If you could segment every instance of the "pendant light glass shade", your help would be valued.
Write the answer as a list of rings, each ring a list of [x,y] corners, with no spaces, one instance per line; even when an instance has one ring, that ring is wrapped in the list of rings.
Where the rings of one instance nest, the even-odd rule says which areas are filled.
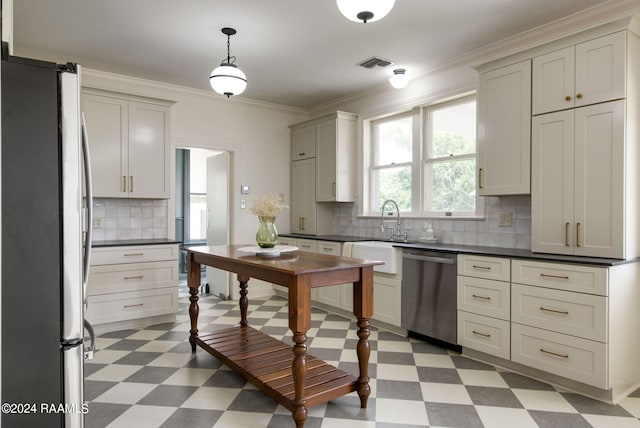
[[[395,69],[393,75],[389,79],[391,86],[397,89],[401,89],[406,87],[409,82],[409,77],[406,73],[406,69]]]
[[[246,89],[247,81],[245,74],[233,64],[222,63],[222,64],[213,70],[210,76],[210,84],[213,90],[218,93],[228,97],[241,94]]]
[[[236,34],[236,29],[226,27],[221,29],[222,33],[227,36],[227,58],[217,67],[210,73],[210,84],[213,90],[218,93],[228,97],[241,94],[245,90],[247,83],[246,75],[234,64],[236,57],[230,55],[230,36]]]
[[[340,12],[347,18],[352,21],[361,23],[374,22],[380,20],[389,13],[395,4],[395,0],[336,0]]]

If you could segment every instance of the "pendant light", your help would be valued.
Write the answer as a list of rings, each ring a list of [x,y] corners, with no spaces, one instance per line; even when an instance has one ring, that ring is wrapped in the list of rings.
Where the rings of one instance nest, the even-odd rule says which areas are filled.
[[[400,89],[404,88],[408,85],[409,81],[409,77],[406,73],[406,69],[395,69],[393,75],[389,79],[390,84],[396,89]]]
[[[381,19],[389,13],[395,4],[395,0],[336,0],[340,12],[347,18],[352,21],[362,23],[373,22]]]
[[[235,56],[230,56],[230,36],[236,34],[236,29],[226,27],[221,29],[222,33],[227,36],[227,58],[217,67],[211,72],[210,79],[210,84],[213,90],[218,93],[228,97],[241,94],[246,89],[247,81],[245,74],[235,65]]]

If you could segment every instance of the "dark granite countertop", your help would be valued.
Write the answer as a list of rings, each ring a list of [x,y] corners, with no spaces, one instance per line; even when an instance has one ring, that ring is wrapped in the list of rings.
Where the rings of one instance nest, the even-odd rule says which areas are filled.
[[[555,262],[605,266],[613,266],[628,263],[640,262],[640,258],[626,259],[627,260],[603,258],[537,253],[524,249],[483,246],[460,245],[452,244],[432,244],[415,241],[407,242],[395,242],[394,246],[407,249],[428,250],[441,252],[474,254],[492,256],[497,256]],[[340,242],[377,241],[381,241],[381,238],[347,236],[339,235],[322,235],[280,234],[284,237]]]
[[[159,238],[161,239],[140,239],[118,240],[108,240],[92,241],[92,248],[104,247],[125,246],[155,245],[172,244],[178,244],[181,242],[174,239]]]

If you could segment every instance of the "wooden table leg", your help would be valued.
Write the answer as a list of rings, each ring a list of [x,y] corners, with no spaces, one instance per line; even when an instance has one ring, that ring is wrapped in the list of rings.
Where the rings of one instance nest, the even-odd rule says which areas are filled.
[[[294,400],[292,414],[294,420],[297,428],[303,428],[307,415],[306,399],[305,397],[306,375],[307,370],[306,361],[307,348],[306,343],[307,337],[306,333],[311,328],[311,308],[310,287],[308,283],[309,278],[300,275],[295,283],[289,289],[289,326],[293,333],[293,349],[292,375],[294,383]]]
[[[193,255],[188,252],[187,273],[188,273],[187,282],[189,287],[190,299],[189,313],[191,325],[189,341],[191,345],[192,352],[196,352],[196,339],[198,335],[198,330],[197,325],[199,313],[198,299],[199,299],[198,295],[201,279],[201,264],[193,262]]]
[[[357,354],[359,366],[359,372],[357,392],[361,402],[361,408],[366,408],[369,395],[371,391],[369,385],[368,366],[370,354],[370,345],[368,341],[370,334],[369,326],[370,324],[369,320],[373,314],[373,267],[366,267],[361,269],[361,280],[353,284],[353,312],[357,319],[358,330],[357,334],[359,339],[357,346]]]
[[[247,320],[248,300],[247,296],[248,292],[248,282],[250,278],[249,276],[242,274],[237,274],[237,278],[239,283],[240,291],[239,307],[241,313],[241,317],[240,326],[247,326],[248,324]]]

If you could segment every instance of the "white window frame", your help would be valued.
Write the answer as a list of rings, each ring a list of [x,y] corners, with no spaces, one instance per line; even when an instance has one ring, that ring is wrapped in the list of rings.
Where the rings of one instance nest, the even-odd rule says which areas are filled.
[[[472,99],[477,99],[476,93],[452,97],[407,111],[375,119],[365,121],[366,126],[362,135],[366,143],[363,148],[363,174],[362,193],[363,199],[362,214],[366,216],[380,216],[380,208],[377,203],[379,199],[378,183],[375,179],[376,172],[380,170],[402,166],[411,166],[411,211],[401,211],[404,217],[425,218],[483,218],[485,210],[484,198],[476,194],[476,207],[475,212],[438,212],[425,210],[427,199],[432,195],[426,195],[426,186],[430,179],[430,166],[444,159],[429,157],[431,134],[429,130],[430,112],[439,108],[466,102]],[[401,163],[377,164],[375,157],[377,140],[376,125],[382,122],[412,115],[412,161]],[[459,155],[444,158],[448,161],[477,158],[477,140],[476,151],[472,154]]]
[[[415,116],[412,120],[412,158],[409,162],[395,163],[378,163],[376,156],[377,151],[376,149],[379,142],[379,137],[376,131],[378,124],[412,116],[412,111],[408,111],[389,116],[376,120],[370,121],[370,134],[368,180],[368,199],[367,197],[368,212],[372,215],[380,215],[379,196],[379,182],[375,179],[375,175],[380,171],[387,169],[410,166],[412,183],[411,196],[412,211],[401,210],[400,212],[406,215],[411,215],[415,212],[416,202],[414,187],[416,180],[415,171],[419,169],[419,164],[415,160],[415,156],[416,146],[419,149],[420,144],[416,144],[415,134],[413,130],[415,127]]]
[[[442,157],[432,157],[432,122],[433,112],[437,111],[441,109],[478,100],[476,94],[472,94],[431,104],[422,108],[423,114],[423,157],[421,161],[421,167],[424,179],[421,184],[421,202],[420,211],[422,217],[431,217],[435,218],[442,217],[457,217],[472,218],[481,217],[484,212],[484,198],[475,195],[475,211],[457,211],[451,212],[430,210],[432,194],[430,191],[431,175],[433,165],[440,163],[447,163],[465,160],[477,160],[477,139],[476,142],[476,150],[472,153]],[[478,177],[474,175],[474,181]],[[477,191],[477,181],[475,187]]]

